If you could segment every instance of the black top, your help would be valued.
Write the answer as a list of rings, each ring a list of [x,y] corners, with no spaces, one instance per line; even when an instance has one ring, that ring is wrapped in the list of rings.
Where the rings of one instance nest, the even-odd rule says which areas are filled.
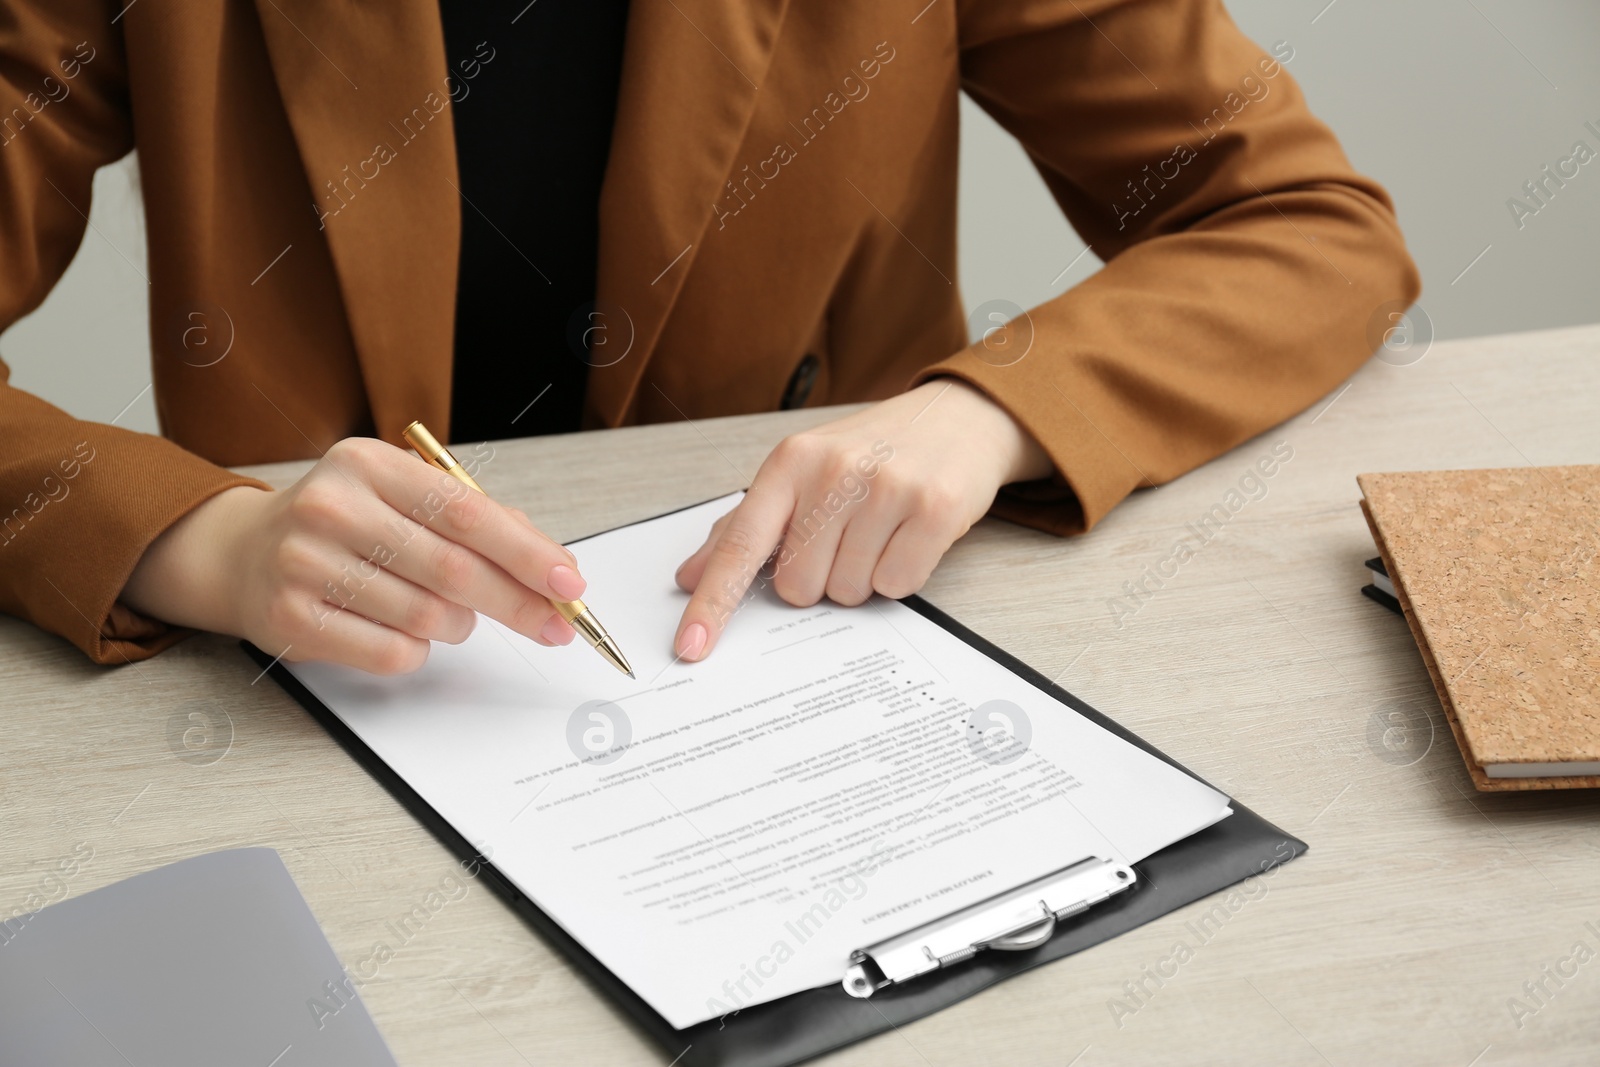
[[[628,0],[441,0],[458,161],[462,227],[454,348],[451,439],[460,442],[577,430],[587,381],[584,322],[595,298],[598,240],[598,203],[615,117]]]

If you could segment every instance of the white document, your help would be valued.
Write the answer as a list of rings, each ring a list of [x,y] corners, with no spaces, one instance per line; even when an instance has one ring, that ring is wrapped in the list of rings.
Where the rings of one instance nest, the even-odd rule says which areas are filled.
[[[803,990],[840,982],[850,952],[1091,856],[1133,863],[1229,815],[1228,798],[1087,720],[903,604],[878,597],[857,608],[787,606],[760,577],[709,659],[698,664],[675,663],[671,643],[687,597],[673,583],[675,566],[701,544],[712,521],[738,502],[738,493],[574,544],[589,589],[584,598],[632,660],[638,682],[619,674],[581,641],[552,651],[485,619],[461,646],[436,645],[424,669],[411,676],[384,679],[334,665],[294,665],[294,674],[524,893],[677,1028]]]

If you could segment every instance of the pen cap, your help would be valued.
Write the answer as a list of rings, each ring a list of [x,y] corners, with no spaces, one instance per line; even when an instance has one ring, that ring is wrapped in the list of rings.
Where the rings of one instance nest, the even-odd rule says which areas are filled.
[[[404,439],[430,463],[436,462],[443,456],[448,456],[447,449],[439,442],[423,424],[418,421],[413,421],[401,432]]]

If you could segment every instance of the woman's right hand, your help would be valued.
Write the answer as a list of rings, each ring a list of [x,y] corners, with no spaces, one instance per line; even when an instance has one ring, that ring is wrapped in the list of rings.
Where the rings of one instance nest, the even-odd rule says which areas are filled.
[[[381,674],[409,673],[424,664],[431,640],[460,643],[473,631],[478,611],[542,645],[566,644],[575,633],[553,608],[551,599],[576,600],[586,588],[571,552],[539,531],[524,515],[470,489],[410,453],[375,439],[354,438],[336,443],[306,475],[285,491],[229,488],[196,507],[156,539],[145,552],[119,598],[131,609],[174,625],[233,634],[289,661],[326,660]]]

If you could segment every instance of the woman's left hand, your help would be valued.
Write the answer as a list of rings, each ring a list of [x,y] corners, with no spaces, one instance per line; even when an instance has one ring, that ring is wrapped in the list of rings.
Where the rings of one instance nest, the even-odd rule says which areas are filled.
[[[985,514],[1002,484],[1046,477],[1053,468],[1043,448],[1001,408],[977,390],[956,379],[937,379],[852,415],[784,439],[765,460],[741,503],[713,525],[707,540],[676,572],[678,585],[693,594],[679,624],[674,647],[681,660],[697,661],[708,655],[757,574],[791,605],[811,606],[825,596],[842,605],[861,604],[874,592],[896,599],[918,591],[949,547]]]

